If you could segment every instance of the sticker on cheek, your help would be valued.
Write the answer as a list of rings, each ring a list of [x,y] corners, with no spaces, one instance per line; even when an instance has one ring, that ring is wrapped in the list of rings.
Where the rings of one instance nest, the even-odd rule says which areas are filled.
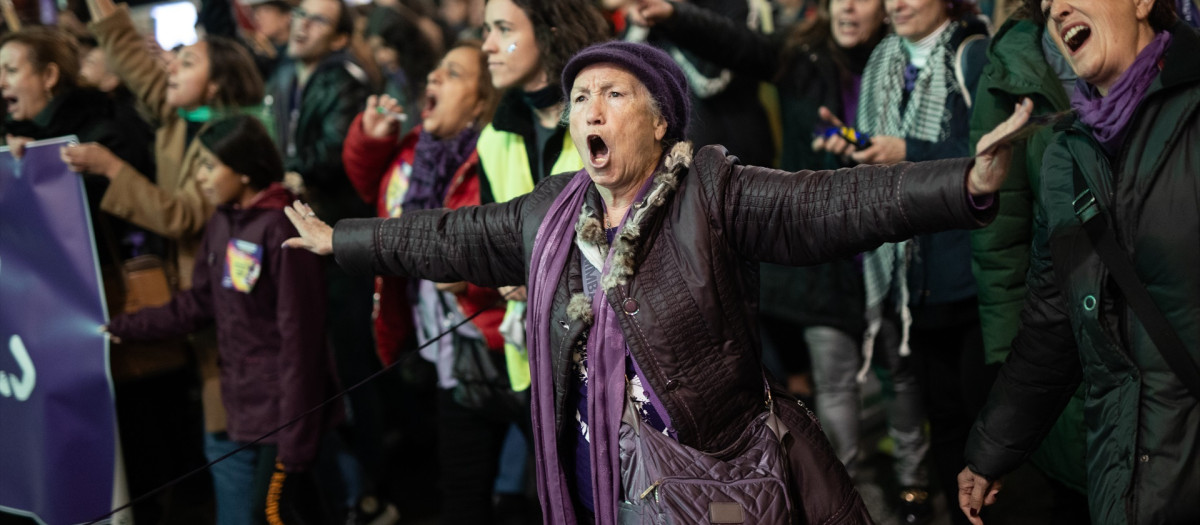
[[[506,48],[506,53],[510,54],[514,53],[517,48],[517,44],[513,43]]]

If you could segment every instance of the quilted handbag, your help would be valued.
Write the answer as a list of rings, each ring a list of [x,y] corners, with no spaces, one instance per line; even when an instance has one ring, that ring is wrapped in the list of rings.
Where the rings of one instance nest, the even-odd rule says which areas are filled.
[[[775,414],[772,401],[768,400],[768,409],[753,420],[736,440],[724,450],[708,454],[682,444],[642,423],[632,403],[627,401],[619,431],[622,495],[618,511],[618,522],[623,525],[746,524],[772,524],[785,525],[791,523],[791,504],[787,483],[787,463],[781,442],[787,429]]]

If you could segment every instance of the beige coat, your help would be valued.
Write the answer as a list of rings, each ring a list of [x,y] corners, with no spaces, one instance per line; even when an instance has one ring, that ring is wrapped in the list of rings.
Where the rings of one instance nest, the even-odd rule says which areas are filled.
[[[195,253],[199,246],[205,224],[215,209],[201,194],[195,175],[198,168],[199,143],[186,144],[187,122],[166,102],[168,75],[164,65],[149,53],[141,34],[136,31],[126,6],[122,6],[109,16],[91,23],[89,27],[108,57],[110,65],[153,118],[157,128],[155,142],[156,184],[126,164],[114,178],[101,203],[101,208],[107,212],[174,241],[169,245],[168,276],[180,289],[190,289]]]
[[[112,181],[100,205],[104,211],[174,241],[168,244],[167,276],[174,288],[190,289],[195,256],[201,242],[204,228],[215,208],[203,197],[195,175],[199,167],[199,143],[187,144],[187,122],[166,102],[168,74],[163,64],[151,55],[141,35],[134,26],[127,7],[122,5],[113,13],[88,25],[107,57],[110,66],[138,99],[157,127],[155,141],[156,183],[126,164]],[[213,432],[224,430],[226,416],[220,397],[214,331],[205,330],[193,335],[192,346],[196,351],[202,379],[202,392],[206,431]]]

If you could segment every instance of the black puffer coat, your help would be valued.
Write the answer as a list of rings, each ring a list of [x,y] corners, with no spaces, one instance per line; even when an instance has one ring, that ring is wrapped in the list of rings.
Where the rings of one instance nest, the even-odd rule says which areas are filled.
[[[981,212],[970,206],[963,182],[970,162],[957,160],[822,172],[788,172],[741,165],[720,146],[708,146],[696,155],[691,169],[680,178],[677,192],[648,218],[629,284],[609,292],[609,303],[620,312],[634,312],[620,316],[620,324],[633,355],[668,412],[681,443],[709,452],[727,448],[763,406],[762,377],[756,324],[758,261],[807,265],[940,228],[977,227],[994,215],[994,207]],[[488,287],[525,284],[535,237],[548,208],[571,177],[559,175],[546,179],[529,194],[503,204],[408,213],[399,218],[343,221],[334,229],[334,256],[349,273],[401,274],[445,282],[467,280]],[[795,437],[788,450],[793,486],[808,523],[857,523],[870,521],[853,486],[811,414],[796,403],[780,403],[781,415]],[[571,295],[583,290],[576,248],[556,289],[550,316],[558,433],[564,436],[564,408],[568,392],[571,348],[583,334],[584,323],[571,323],[566,311]]]

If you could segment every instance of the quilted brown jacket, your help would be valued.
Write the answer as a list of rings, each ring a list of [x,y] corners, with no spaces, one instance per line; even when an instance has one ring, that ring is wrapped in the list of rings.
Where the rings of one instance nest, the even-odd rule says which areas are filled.
[[[621,326],[634,357],[662,401],[682,443],[710,453],[727,447],[764,407],[759,338],[755,322],[759,262],[799,265],[818,263],[937,229],[980,227],[994,215],[995,205],[980,211],[970,205],[964,182],[971,161],[964,159],[797,173],[741,165],[720,146],[707,146],[694,157],[692,168],[680,177],[678,190],[647,223],[650,229],[634,260],[634,276],[608,298],[619,313]],[[458,209],[414,212],[395,219],[361,219],[338,222],[333,235],[334,256],[351,273],[401,274],[443,282],[466,280],[489,287],[525,284],[535,236],[545,213],[571,176],[558,175],[542,181],[532,193],[505,203]],[[778,403],[791,436],[788,448],[791,482],[804,524],[871,522],[863,504],[811,413],[797,402]],[[557,286],[551,313],[558,433],[564,436],[571,349],[583,334],[583,323],[570,323],[566,311],[571,295],[583,289],[576,252]]]

